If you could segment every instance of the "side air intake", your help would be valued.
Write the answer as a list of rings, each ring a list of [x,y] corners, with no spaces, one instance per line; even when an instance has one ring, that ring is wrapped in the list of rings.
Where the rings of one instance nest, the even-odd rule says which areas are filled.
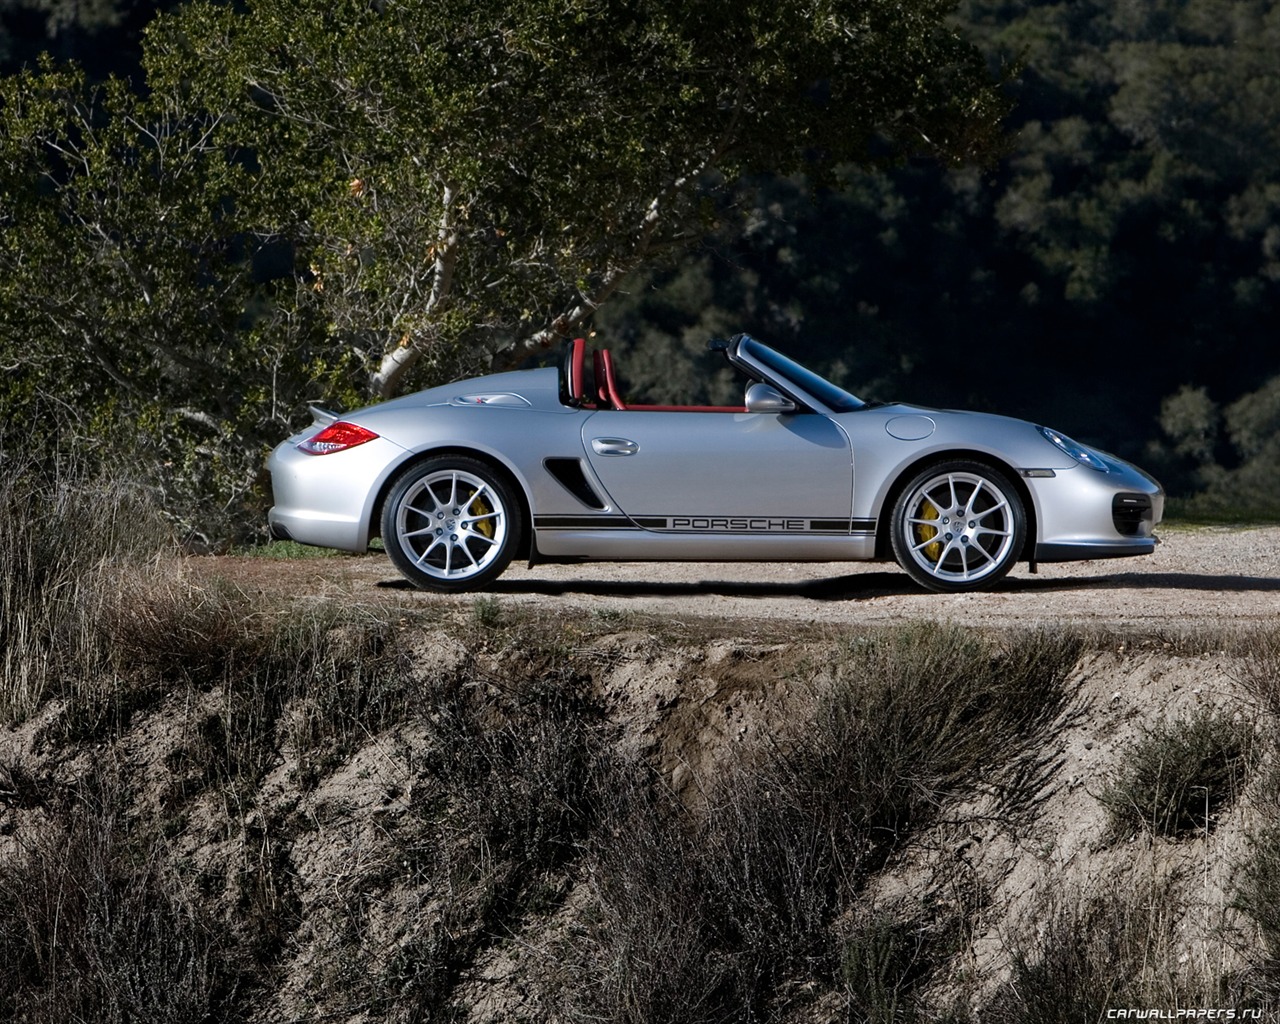
[[[595,510],[602,510],[607,507],[586,478],[581,461],[575,458],[546,458],[544,465],[552,477],[584,505]]]

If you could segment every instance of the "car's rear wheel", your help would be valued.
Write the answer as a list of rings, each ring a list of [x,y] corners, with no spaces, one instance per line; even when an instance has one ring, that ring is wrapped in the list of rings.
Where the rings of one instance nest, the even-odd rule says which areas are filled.
[[[444,456],[429,459],[408,470],[394,485],[385,503],[382,520],[383,543],[394,564],[419,588],[441,591],[464,591],[483,587],[500,575],[513,556],[522,528],[521,508],[510,485],[503,476],[484,463],[473,458]]]
[[[917,474],[900,494],[892,514],[892,547],[898,563],[918,582],[929,589],[942,592],[958,592],[986,588],[1005,576],[1019,557],[1025,541],[1026,516],[1021,497],[1005,475],[985,463],[965,460],[934,465]]]

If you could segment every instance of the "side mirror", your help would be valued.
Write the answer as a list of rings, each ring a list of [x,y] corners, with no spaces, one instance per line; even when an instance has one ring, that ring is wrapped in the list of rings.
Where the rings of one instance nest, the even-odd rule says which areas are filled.
[[[748,412],[757,413],[774,413],[778,414],[793,413],[797,410],[796,404],[771,386],[764,383],[758,382],[752,384],[747,388],[745,396],[745,404]]]

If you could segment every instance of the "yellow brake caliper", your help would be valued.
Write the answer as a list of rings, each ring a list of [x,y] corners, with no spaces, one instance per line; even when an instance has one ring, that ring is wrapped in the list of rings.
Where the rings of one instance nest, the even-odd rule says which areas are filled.
[[[474,515],[481,516],[489,515],[494,510],[483,500],[478,491],[468,506]],[[495,533],[495,518],[487,518],[477,522],[474,527],[475,531],[492,540]]]
[[[940,532],[936,527],[932,526],[917,524],[916,529],[917,540],[921,543],[931,541],[922,550],[928,560],[936,562],[941,554],[942,546],[940,541],[936,540]],[[939,517],[939,511],[931,502],[926,499],[923,504],[921,511],[922,518],[936,521]]]

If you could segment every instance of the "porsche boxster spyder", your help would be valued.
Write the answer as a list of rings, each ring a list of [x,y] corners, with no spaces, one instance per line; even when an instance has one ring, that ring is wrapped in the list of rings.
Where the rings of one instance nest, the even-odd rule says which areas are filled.
[[[598,560],[799,561],[896,560],[913,579],[930,590],[952,592],[991,587],[1017,564],[1141,555],[1153,552],[1165,497],[1158,483],[1134,466],[1037,424],[994,415],[865,402],[759,341],[740,335],[710,343],[741,374],[744,390],[741,406],[638,405],[622,397],[610,352],[572,341],[558,366],[496,374],[437,387],[339,416],[313,407],[314,424],[277,447],[269,459],[275,502],[268,520],[274,537],[359,552],[378,535],[392,561],[414,585],[433,591],[484,589],[517,557],[530,563]]]

